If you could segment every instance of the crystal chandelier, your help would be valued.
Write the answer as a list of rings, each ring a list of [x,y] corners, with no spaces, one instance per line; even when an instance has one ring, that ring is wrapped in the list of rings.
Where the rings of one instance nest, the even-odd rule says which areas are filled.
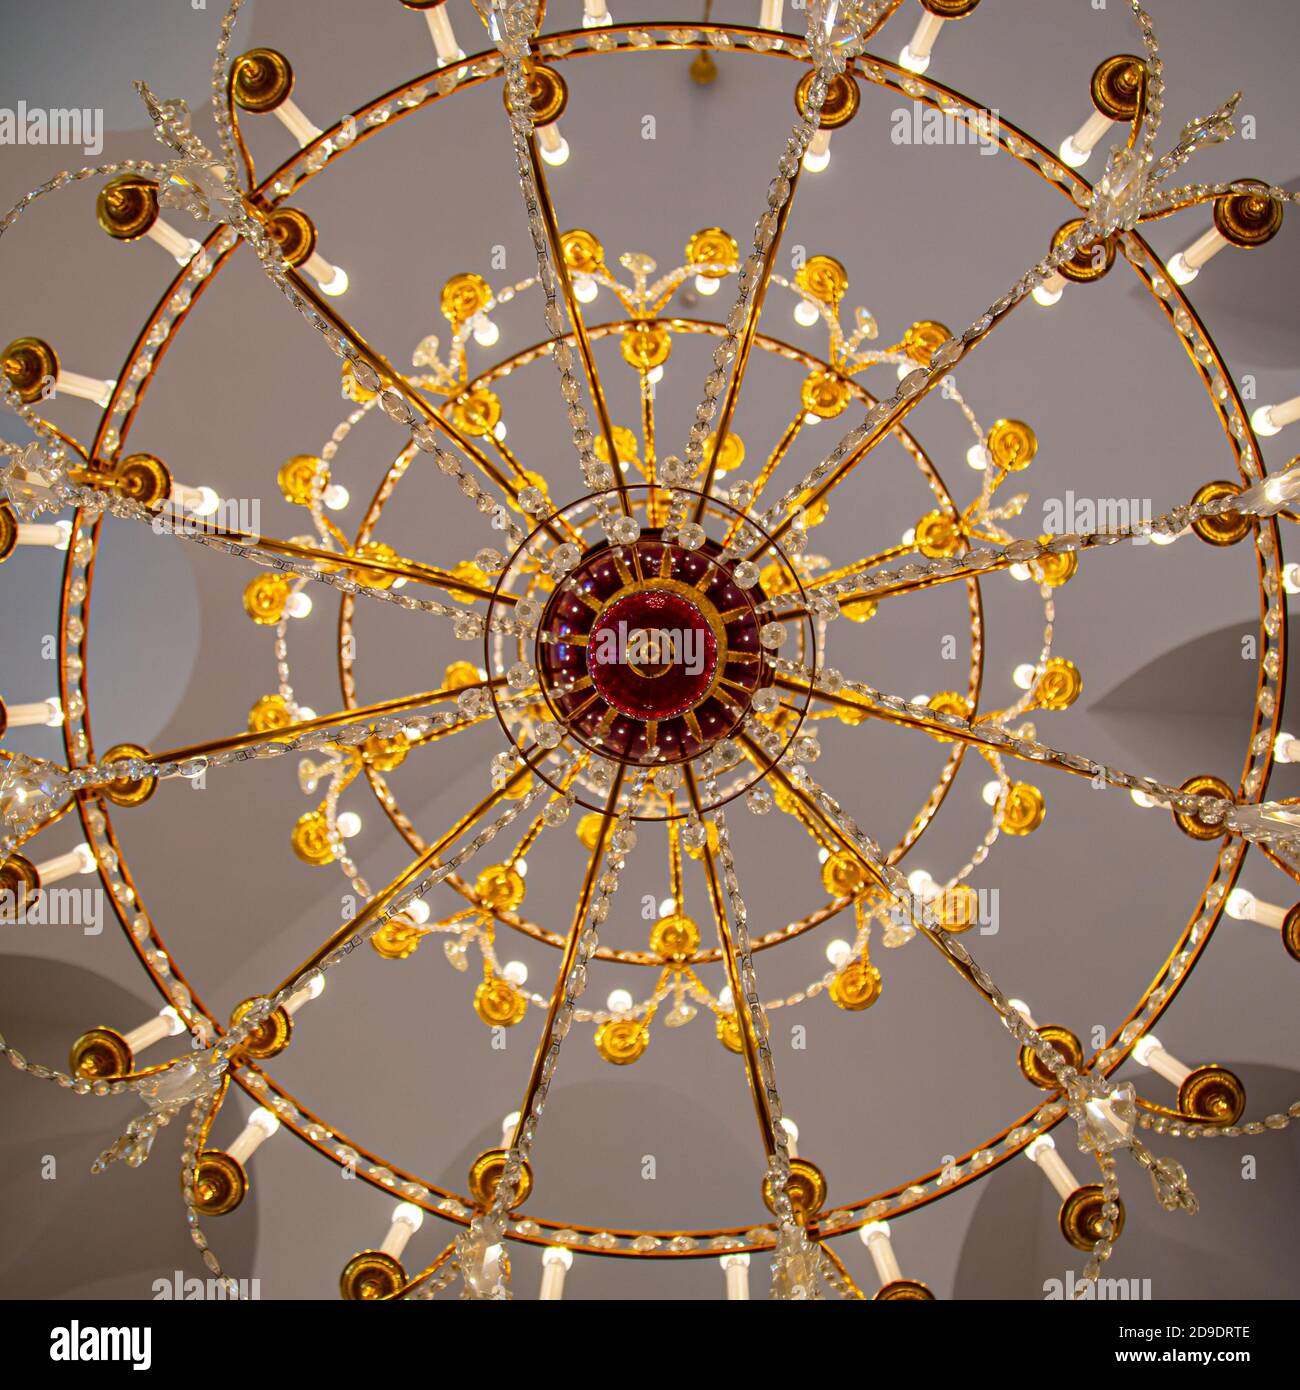
[[[181,1185],[190,1234],[212,1276],[239,1292],[213,1228],[248,1195],[260,1146],[282,1129],[304,1142],[301,1163],[331,1162],[392,1197],[391,1223],[371,1248],[339,1252],[343,1298],[511,1297],[512,1261],[541,1260],[543,1299],[559,1298],[575,1257],[719,1261],[719,1293],[744,1299],[761,1260],[775,1298],[931,1299],[907,1256],[905,1215],[1027,1159],[1059,1198],[1060,1234],[1084,1259],[1082,1297],[1119,1240],[1139,1168],[1168,1212],[1198,1210],[1187,1174],[1163,1141],[1253,1135],[1287,1126],[1300,1108],[1247,1121],[1244,1086],[1225,1066],[1182,1062],[1153,1033],[1225,915],[1261,922],[1300,961],[1300,910],[1256,899],[1237,884],[1248,847],[1287,885],[1300,878],[1300,810],[1265,795],[1273,761],[1300,761],[1281,720],[1288,589],[1278,519],[1294,520],[1300,467],[1266,473],[1258,441],[1300,417],[1300,401],[1249,411],[1183,289],[1219,253],[1265,246],[1296,196],[1262,181],[1184,182],[1196,151],[1233,136],[1237,97],[1171,138],[1163,125],[1164,69],[1150,16],[1133,0],[1134,48],[1095,67],[1089,117],[1054,151],[926,73],[945,47],[998,20],[972,0],[809,0],[806,12],[763,0],[753,23],[627,21],[586,0],[580,27],[528,0],[494,0],[452,17],[444,0],[402,0],[433,38],[434,67],[323,129],[296,102],[289,56],[233,44],[242,0],[231,0],[213,66],[214,149],[193,130],[188,107],[137,84],[164,155],[56,174],[7,213],[0,231],[73,182],[92,179],[108,237],[160,245],[179,268],[114,381],[68,371],[77,348],[23,335],[4,348],[0,397],[27,427],[27,443],[0,445],[0,561],[20,567],[27,546],[65,552],[57,610],[58,693],[0,709],[0,730],[44,723],[61,731],[62,763],[0,748],[0,912],[34,922],[55,883],[95,872],[124,936],[166,1004],[156,1017],[88,1028],[63,1067],[0,1045],[19,1072],[132,1112],[96,1165],[144,1163],[160,1127],[184,1124]],[[982,419],[961,389],[963,363],[1012,315],[1052,308],[1110,275],[1133,275],[1184,349],[1222,427],[1234,481],[1209,480],[1152,516],[1030,535],[1022,520],[1038,439],[1022,418]],[[1041,740],[1083,691],[1079,668],[1056,648],[1057,605],[1101,549],[1129,542],[1254,548],[1258,569],[1258,680],[1240,785],[1197,772],[1175,785]],[[845,265],[821,251],[781,274],[783,241],[799,185],[846,148],[872,89],[900,96],[1040,177],[1070,205],[1041,235],[1046,253],[966,327],[922,319],[885,328],[851,302]],[[1165,813],[1171,832],[1214,848],[1204,884],[1158,975],[1099,1039],[1038,1017],[971,951],[1000,837],[1030,837],[1045,823],[1053,777],[1119,790],[1126,814]],[[890,952],[934,949],[983,1003],[993,1040],[1032,1098],[979,1143],[922,1174],[826,1173],[799,1148],[771,1032],[774,1013],[871,1010],[888,984]],[[340,310],[350,279],[296,199],[313,178],[389,128],[480,86],[499,92],[536,264],[522,282],[458,272],[440,290],[450,340],[424,336],[405,371]],[[746,238],[717,227],[653,229],[655,256],[567,226],[548,171],[568,161],[566,69],[582,60],[685,52],[706,81],[716,52],[788,70],[794,121]],[[305,1107],[277,1075],[277,1056],[311,1044],[313,1001],[344,994],[358,956],[410,971],[436,952],[466,978],[464,1027],[530,1031],[515,1111],[454,1189],[420,1174],[418,1154],[383,1156]],[[736,1055],[757,1121],[751,1222],[727,1228],[612,1229],[547,1204],[545,1168],[531,1157],[565,1055],[584,1047],[618,1068],[640,1063],[664,1028]],[[117,835],[134,808],[249,761],[288,757],[308,807],[280,832],[303,864],[343,876],[357,909],[279,980],[258,977],[228,1019],[203,1006],[184,972],[184,933],[152,917]],[[164,354],[228,262],[252,258],[297,316],[320,371],[340,375],[344,414],[275,473],[284,501],[303,509],[305,535],[280,540],[173,459],[135,450],[130,438]],[[99,543],[112,529],[152,546],[183,540],[230,555],[267,683],[241,731],[168,750],[91,742],[88,610]],[[914,698],[864,679],[861,635],[908,594],[958,587],[968,616],[961,687]],[[900,540],[875,553],[818,554],[818,531],[880,450],[901,448],[930,500]],[[384,603],[464,644],[433,687],[366,704],[357,697],[355,622]],[[872,806],[855,799],[854,732],[883,723],[912,731],[936,778],[897,844],[872,838]],[[473,739],[483,753],[477,802],[448,824],[420,826],[401,807],[391,774]],[[410,473],[433,473],[468,540],[459,554],[408,557],[382,538]],[[961,767],[983,768],[983,822],[942,879],[903,862],[942,812]],[[1005,692],[985,668],[984,595],[1018,579],[1044,618]],[[321,715],[299,702],[290,643],[336,591],[340,709]],[[746,888],[748,813],[780,822],[807,909],[788,921]],[[334,519],[351,501],[336,464],[373,416],[398,429],[396,453],[351,535]],[[741,393],[760,359],[786,380],[790,423],[777,438],[743,440],[735,425]],[[350,850],[366,785],[407,853],[401,872],[380,884]],[[507,419],[505,381],[553,371],[569,439]],[[949,411],[979,484],[951,488],[908,417]],[[667,439],[656,420],[659,389],[673,355],[701,364],[688,429]],[[763,987],[764,958],[816,934],[829,965],[780,997]],[[255,172],[256,122],[268,114],[285,124],[299,148],[267,176]],[[528,861],[579,865],[577,901],[528,892]],[[1149,222],[1213,223],[1166,263],[1142,235]],[[60,395],[92,400],[101,412],[90,444],[74,439]],[[505,945],[520,938],[555,969],[538,987]],[[612,373],[634,383],[640,418],[615,423]],[[778,298],[820,347],[792,347],[776,327]],[[648,920],[619,888],[655,864]],[[798,446],[837,419],[838,439],[804,468]],[[641,990],[606,989],[612,966],[633,968]],[[1149,1088],[1113,1078],[1130,1058],[1152,1074]],[[842,1253],[856,1232],[870,1278]],[[233,1092],[257,1106],[240,1127]]]

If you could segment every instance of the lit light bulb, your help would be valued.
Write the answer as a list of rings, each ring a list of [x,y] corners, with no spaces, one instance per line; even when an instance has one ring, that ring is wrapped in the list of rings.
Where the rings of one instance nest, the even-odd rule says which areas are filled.
[[[1058,156],[1062,163],[1071,168],[1078,168],[1083,166],[1089,159],[1092,150],[1081,150],[1076,144],[1073,136],[1069,136],[1059,145]]]
[[[305,721],[312,720],[317,717],[315,710],[307,706],[299,705],[297,711],[299,719]]]
[[[662,381],[664,377],[664,369],[662,364],[651,369],[647,374],[647,380],[652,384],[656,384]]]
[[[476,343],[483,347],[490,347],[496,344],[500,336],[500,331],[497,325],[483,313],[479,313],[474,320],[472,334]]]
[[[1130,794],[1131,798],[1135,804],[1142,808],[1147,809],[1155,807],[1157,803],[1150,795],[1137,788],[1132,788]]]
[[[829,145],[822,151],[815,150],[810,144],[803,157],[802,162],[804,170],[810,173],[818,173],[823,171],[828,167],[831,157]]]
[[[730,986],[724,986],[718,996],[718,1002],[721,1009],[729,1011],[734,1007],[734,997]]]
[[[526,983],[528,976],[528,970],[524,962],[514,960],[506,963],[502,970],[502,975],[512,984],[517,987],[521,987]]]
[[[1182,252],[1178,252],[1167,264],[1167,268],[1172,279],[1181,286],[1189,284],[1199,275],[1199,267],[1194,267],[1188,264]]]
[[[919,55],[914,53],[909,45],[904,47],[899,55],[898,61],[900,66],[915,74],[920,75],[926,72],[930,64],[930,54]]]
[[[526,877],[528,872],[528,864],[526,859],[521,857],[513,861],[513,866],[521,878]]]
[[[610,1012],[616,1014],[623,1014],[629,1012],[633,1005],[633,997],[626,989],[614,989],[607,998],[607,1007]]]
[[[1051,307],[1060,301],[1064,293],[1065,283],[1062,277],[1053,275],[1041,284],[1035,287],[1032,293],[1032,297],[1040,306]]]
[[[1263,436],[1273,436],[1280,432],[1280,426],[1274,422],[1271,411],[1271,406],[1263,405],[1256,409],[1251,416],[1251,422],[1256,434]]]
[[[1022,582],[1029,580],[1031,577],[1031,572],[1028,565],[1023,563],[1012,564],[1009,570],[1011,577],[1016,580]]]
[[[658,910],[658,914],[660,918],[665,918],[673,914],[676,910],[677,905],[674,898],[670,897],[664,899],[659,903]]]
[[[507,427],[504,421],[498,421],[493,430],[493,436],[499,442],[503,442],[507,436]]]
[[[403,910],[406,916],[417,925],[421,925],[427,922],[431,914],[428,904],[422,898],[416,898]]]
[[[1033,664],[1025,663],[1016,667],[1013,672],[1013,681],[1021,689],[1026,691],[1032,688],[1037,675],[1037,669]]]
[[[334,266],[332,279],[320,283],[321,293],[331,297],[338,297],[344,294],[348,289],[350,284],[349,277],[342,267]]]
[[[344,838],[353,838],[359,833],[362,827],[362,822],[360,816],[353,812],[349,811],[340,814],[337,818],[337,825],[340,835]]]
[[[996,804],[1001,793],[1001,783],[995,780],[985,783],[982,788],[981,795],[984,802],[991,807]]]
[[[395,1207],[391,1218],[393,1222],[401,1222],[409,1226],[413,1234],[420,1229],[424,1220],[424,1213],[421,1208],[410,1202],[402,1202]]]
[[[554,167],[559,167],[566,163],[570,156],[570,148],[566,139],[561,135],[553,146],[540,145],[541,158],[547,164]]]
[[[966,457],[968,465],[976,471],[985,471],[991,462],[991,458],[987,448],[983,443],[977,443],[968,450]]]
[[[820,317],[820,312],[816,302],[802,297],[795,307],[794,316],[796,323],[803,327],[812,327],[817,323]]]
[[[291,618],[302,619],[308,616],[312,609],[312,599],[304,590],[298,590],[289,596],[285,604],[284,611]]]
[[[217,511],[221,503],[218,495],[211,487],[201,485],[198,489],[199,499],[191,509],[194,514],[201,517],[211,515]]]
[[[350,501],[350,495],[346,487],[339,484],[330,484],[325,489],[323,495],[324,506],[333,511],[342,511],[347,507]]]
[[[698,293],[706,297],[716,294],[720,286],[720,280],[702,274],[695,277],[694,284]]]
[[[834,939],[827,944],[825,951],[827,961],[836,969],[840,969],[851,958],[852,950],[850,943],[842,939]]]
[[[594,278],[584,275],[579,275],[574,277],[572,284],[575,297],[580,303],[590,303],[596,299],[599,291],[599,285]]]
[[[1226,910],[1229,916],[1237,920],[1250,920],[1252,915],[1256,900],[1253,894],[1241,888],[1235,888],[1229,893],[1226,903]]]
[[[817,856],[819,864],[825,864],[829,859],[830,855],[830,851],[823,846],[818,851]]]

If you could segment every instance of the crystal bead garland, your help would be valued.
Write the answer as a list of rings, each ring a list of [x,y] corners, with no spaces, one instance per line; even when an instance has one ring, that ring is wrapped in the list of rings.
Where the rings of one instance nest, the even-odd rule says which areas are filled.
[[[1053,1044],[1032,1027],[971,955],[959,936],[913,912],[911,888],[906,878],[891,865],[878,844],[866,834],[816,782],[806,775],[802,782],[821,812],[834,823],[898,906],[911,915],[915,925],[941,949],[995,1009],[1005,1027],[1022,1047],[1028,1047],[1051,1073],[1067,1099],[1066,1113],[1077,1123],[1079,1151],[1094,1154],[1102,1174],[1104,1203],[1102,1232],[1083,1275],[1085,1284],[1095,1279],[1113,1250],[1114,1218],[1118,1213],[1119,1185],[1112,1153],[1126,1147],[1136,1162],[1150,1173],[1158,1200],[1166,1210],[1196,1212],[1197,1204],[1181,1166],[1171,1159],[1156,1159],[1136,1137],[1135,1100],[1131,1083],[1116,1088],[1096,1072],[1079,1072]],[[1109,1102],[1118,1123],[1099,1122],[1089,1107],[1094,1102]]]
[[[863,9],[859,5],[847,6],[843,22],[853,27],[853,37],[835,45],[827,25],[825,0],[810,0],[805,38],[815,75],[807,93],[802,118],[793,126],[767,194],[767,206],[755,225],[752,251],[739,273],[737,295],[725,321],[726,335],[712,353],[714,366],[706,379],[683,452],[685,462],[672,455],[664,460],[663,477],[668,484],[686,485],[697,477],[704,460],[705,440],[739,350],[740,337],[757,306],[750,302],[764,272],[767,256],[778,228],[780,215],[793,192],[793,182],[806,150],[820,127],[822,111],[830,82],[844,72],[849,61],[865,50],[868,36],[883,16],[894,7],[889,0],[874,0]],[[672,533],[679,534],[689,498],[675,491],[670,500]]]
[[[1001,546],[982,545],[959,555],[912,562],[895,569],[878,568],[865,575],[862,571],[830,581],[804,581],[806,593],[826,593],[838,596],[869,597],[899,583],[952,576],[964,571],[975,573],[997,566],[1004,561],[1010,564],[1030,564],[1047,556],[1108,546],[1126,540],[1155,536],[1166,537],[1170,542],[1181,539],[1193,522],[1228,512],[1248,511],[1255,515],[1270,515],[1288,504],[1290,488],[1300,489],[1300,465],[1293,465],[1261,486],[1238,496],[1231,495],[1181,505],[1155,518],[1086,533],[1056,533],[1044,538],[1020,538]],[[764,600],[758,611],[774,611],[779,605],[779,600]]]
[[[577,1001],[586,988],[588,963],[599,945],[599,928],[606,920],[627,858],[637,843],[632,817],[651,771],[647,768],[637,772],[605,846],[605,862],[571,966],[557,982],[556,991],[563,996],[554,1020],[540,1082],[519,1122],[516,1143],[506,1151],[505,1162],[487,1211],[474,1217],[467,1229],[457,1239],[456,1261],[464,1278],[462,1297],[474,1300],[503,1300],[511,1298],[504,1262],[498,1262],[495,1278],[489,1275],[488,1252],[502,1241],[526,1161],[530,1155],[563,1042],[575,1014]],[[620,790],[616,783],[612,795],[616,799]]]
[[[815,683],[821,689],[832,694],[846,690],[862,697],[871,706],[887,714],[902,714],[938,727],[960,732],[965,740],[985,748],[1008,751],[1031,761],[1047,763],[1078,772],[1117,788],[1141,791],[1162,807],[1181,814],[1192,814],[1205,823],[1219,825],[1253,843],[1279,846],[1291,853],[1300,852],[1300,828],[1294,820],[1281,818],[1293,814],[1295,809],[1282,801],[1242,804],[1209,795],[1189,793],[1147,777],[1100,764],[1080,755],[1060,751],[987,722],[975,723],[957,714],[938,713],[930,707],[880,692],[864,682],[853,681],[836,670],[814,668],[784,658],[772,662],[779,673]]]
[[[782,1121],[783,1110],[777,1086],[766,1013],[758,994],[746,905],[741,897],[725,812],[717,803],[719,798],[717,779],[720,750],[713,747],[701,759],[705,793],[712,810],[710,818],[717,829],[718,853],[733,926],[735,970],[740,981],[760,1069],[753,1083],[763,1088],[770,1141],[774,1150],[768,1162],[767,1184],[780,1230],[772,1262],[771,1298],[779,1300],[819,1299],[819,1253],[795,1218],[787,1189],[791,1173],[788,1136]],[[707,846],[707,829],[693,815],[689,826],[703,829]],[[738,1028],[747,1027],[739,1014],[740,1000],[735,1001]]]
[[[950,338],[935,351],[928,366],[915,370],[901,381],[893,397],[874,406],[863,423],[848,432],[830,454],[763,514],[760,521],[767,530],[778,524],[803,494],[820,485],[853,450],[890,425],[906,401],[928,390],[1021,301],[1084,246],[1123,227],[1133,227],[1159,194],[1155,187],[1201,146],[1225,139],[1231,130],[1232,102],[1204,120],[1189,123],[1178,146],[1155,165],[1155,173],[1148,178],[1146,168],[1154,161],[1153,146],[1158,134],[1163,103],[1162,67],[1150,19],[1138,0],[1130,0],[1148,49],[1148,88],[1149,104],[1138,150],[1115,150],[1108,172],[1098,184],[1084,223],[1067,237],[959,335]],[[1300,196],[1279,189],[1280,201],[1300,201]]]
[[[620,509],[615,488],[617,460],[602,463],[594,452],[595,439],[586,407],[582,403],[582,388],[573,371],[574,351],[566,340],[565,318],[557,296],[558,269],[553,263],[541,207],[541,200],[531,164],[531,142],[534,137],[533,113],[524,69],[537,19],[535,0],[492,0],[498,45],[502,54],[511,133],[519,181],[527,215],[528,227],[537,261],[537,282],[545,298],[544,321],[551,340],[551,355],[558,372],[572,438],[586,485],[594,492],[602,529],[612,543],[636,539],[624,531],[616,535],[616,517]]]

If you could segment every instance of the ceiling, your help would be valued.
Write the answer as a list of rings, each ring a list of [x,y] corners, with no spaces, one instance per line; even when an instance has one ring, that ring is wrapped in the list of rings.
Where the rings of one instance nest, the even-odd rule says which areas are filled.
[[[1034,1102],[993,1013],[919,940],[893,952],[873,947],[885,992],[868,1013],[843,1013],[821,998],[771,1014],[781,1094],[837,1203],[905,1181],[996,1133]],[[1085,677],[1078,705],[1036,721],[1043,739],[1175,783],[1197,772],[1240,776],[1255,676],[1241,643],[1259,622],[1253,558],[1186,539],[1169,548],[1123,546],[1089,558],[1057,598],[1056,644]],[[1125,266],[1046,311],[1027,305],[957,375],[982,422],[1013,415],[1035,425],[1041,453],[1024,479],[1028,535],[1052,498],[1141,498],[1158,514],[1234,466],[1208,401],[1157,309]],[[1181,932],[1215,854],[1114,792],[1043,772],[1048,818],[1031,838],[1001,840],[972,882],[999,892],[1000,926],[972,950],[1007,991],[1084,1035],[1125,1018]],[[964,326],[1038,258],[1070,208],[1015,161],[965,148],[891,143],[892,94],[864,85],[860,115],[833,139],[831,168],[801,181],[786,244],[837,256],[886,343],[922,317]],[[567,62],[569,163],[549,176],[561,223],[674,266],[695,229],[717,223],[745,241],[793,112],[791,63],[720,53],[715,83],[692,84],[685,54]],[[307,1105],[400,1166],[456,1188],[520,1097],[539,1027],[534,1010],[499,1050],[471,1010],[472,986],[430,941],[404,963],[363,952],[338,971],[271,1072]],[[539,1213],[594,1226],[722,1226],[761,1221],[761,1156],[739,1059],[717,1046],[706,1016],[655,1038],[635,1068],[610,1068],[581,1028],[570,1037],[534,1155]],[[497,84],[489,83],[395,122],[311,182],[297,199],[352,282],[339,308],[399,365],[428,333],[448,335],[436,298],[449,274],[475,269],[502,285],[529,274],[529,252]],[[342,920],[346,880],[293,858],[288,830],[309,805],[287,766],[257,763],[160,794],[114,820],[136,883],[174,957],[217,1015],[277,980]],[[275,468],[292,453],[318,453],[343,415],[335,364],[241,253],[203,295],[150,389],[130,440],[189,483],[260,502],[267,534],[296,536],[305,524],[275,489]],[[276,685],[271,639],[240,607],[246,572],[221,555],[114,524],[100,547],[89,668],[95,742],[170,747],[242,728],[251,703]],[[88,1159],[127,1122],[123,1106],[80,1101],[5,1070],[2,1210],[20,1235],[0,1256],[0,1293],[54,1296],[150,1297],[152,1280],[189,1267],[169,1132],[145,1168],[88,1179]],[[155,157],[129,83],[189,98],[200,133],[220,6],[50,0],[6,18],[0,104],[104,109],[104,160]],[[26,217],[0,246],[4,334],[47,337],[74,371],[114,376],[172,268],[157,247],[111,243],[95,226],[93,179]],[[1256,137],[1199,154],[1193,177],[1294,179],[1300,9],[1284,0],[1254,0],[1249,21],[1215,0],[1150,0],[1166,63],[1168,136],[1242,87]],[[1087,115],[1087,81],[1097,61],[1136,43],[1125,5],[1001,0],[941,34],[930,73],[1053,147]],[[1132,1226],[1113,1262],[1117,1277],[1152,1277],[1156,1296],[1211,1297],[1227,1284],[1184,1252],[1232,1249],[1233,1293],[1265,1298],[1295,1284],[1300,1256],[1240,1216],[1296,1201],[1295,1145],[1291,1136],[1255,1140],[1260,1174],[1248,1188],[1219,1145],[1184,1157],[1205,1214],[1194,1219],[1160,1213],[1133,1167],[1121,1170]],[[208,1232],[228,1269],[272,1298],[331,1297],[346,1257],[381,1238],[391,1199],[340,1174],[285,1131],[255,1156],[253,1199]],[[1226,920],[1158,1031],[1174,1054],[1236,1067],[1259,1115],[1296,1099],[1295,969],[1266,928]],[[895,1224],[899,1260],[939,1296],[1033,1297],[1072,1266],[1041,1179],[1021,1161]],[[295,100],[320,127],[417,74],[432,57],[423,21],[393,1],[254,0],[240,21],[234,48],[280,47],[296,64]],[[4,935],[0,1029],[29,1056],[52,1065],[87,1026],[133,1027],[159,1005],[135,957],[112,925],[99,936],[27,927]],[[1225,253],[1188,289],[1238,380],[1260,402],[1300,391],[1295,218],[1259,254]],[[904,833],[948,751],[922,734],[875,724],[825,727],[818,777],[883,844]],[[944,659],[943,637],[966,632],[965,596],[948,587],[887,604],[871,623],[834,625],[830,659],[848,674],[904,696],[962,686],[965,666]],[[889,440],[843,490],[810,547],[839,565],[894,542],[932,503],[903,450]],[[775,929],[820,901],[813,845],[784,816],[756,817],[731,813],[743,890],[759,931]],[[52,693],[40,638],[52,629],[60,558],[26,551],[0,569],[0,691],[11,704]],[[417,616],[370,604],[357,614],[357,690],[363,702],[436,687],[447,662],[472,653]],[[412,467],[376,533],[405,556],[450,565],[493,539],[434,469]],[[429,840],[486,791],[495,736],[479,730],[411,757],[390,779],[400,804]],[[539,363],[500,385],[514,451],[562,496],[575,471],[550,368]],[[988,701],[1007,703],[1013,666],[1037,658],[1044,616],[1032,588],[996,575],[984,584]],[[568,1292],[582,1298],[721,1296],[715,1263],[578,1260]],[[954,873],[985,831],[984,769],[970,758],[941,814],[903,867]],[[790,419],[801,372],[766,356],[753,365],[735,422],[753,469]],[[547,833],[531,855],[527,911],[563,934],[585,861],[568,827]],[[315,614],[289,634],[298,697],[321,712],[339,707],[333,602],[319,595]],[[351,526],[402,444],[402,432],[375,412],[342,447],[334,472],[352,495]],[[976,495],[960,413],[932,398],[908,422],[960,503]],[[782,997],[822,974],[833,923],[757,959],[764,996]],[[705,363],[695,341],[680,344],[659,394],[661,453],[684,438]],[[386,882],[410,856],[372,799],[355,786],[344,803],[364,816],[355,854],[372,886]],[[640,896],[666,892],[659,850],[633,859],[603,941],[643,947]],[[0,149],[0,202],[6,207],[79,151]],[[474,371],[543,337],[535,296],[500,310],[500,347],[470,350]],[[616,423],[636,423],[635,381],[609,339],[597,346]],[[774,293],[763,330],[814,352],[825,346]],[[253,118],[248,138],[263,171],[293,150],[277,121]],[[523,938],[501,945],[545,992],[556,953]],[[1189,243],[1209,221],[1197,212],[1150,229],[1162,256]],[[1242,881],[1262,897],[1290,903],[1286,882],[1253,854]],[[648,989],[644,970],[605,965],[591,994]],[[59,400],[52,419],[85,440],[95,431],[93,406]],[[5,746],[60,757],[53,732],[22,730]],[[801,438],[796,461],[808,467],[836,436],[827,424]],[[920,10],[911,0],[878,47],[894,57]],[[714,19],[752,22],[757,0],[716,0]],[[722,317],[728,290],[712,301],[679,295],[681,313]],[[644,2],[645,18],[700,18],[692,7]],[[867,1253],[850,1237],[836,1248],[869,1283]],[[537,1258],[516,1259],[517,1289],[535,1294]],[[1278,797],[1300,794],[1300,777],[1284,766],[1269,785]],[[477,25],[465,0],[449,0],[463,44]],[[547,29],[576,22],[578,0],[552,4]],[[432,1259],[442,1234],[430,1220],[411,1252]],[[703,879],[693,865],[686,901],[706,921]],[[1264,445],[1270,470],[1288,460],[1286,433]],[[45,1153],[58,1156],[60,1181],[33,1178]],[[78,836],[66,823],[46,837],[56,853]]]

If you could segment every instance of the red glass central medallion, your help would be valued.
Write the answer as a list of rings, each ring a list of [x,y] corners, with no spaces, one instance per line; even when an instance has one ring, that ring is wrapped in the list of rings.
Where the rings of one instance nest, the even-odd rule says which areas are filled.
[[[630,545],[593,547],[550,597],[539,628],[536,663],[545,697],[555,717],[582,743],[605,756],[631,763],[686,761],[735,730],[746,715],[754,691],[772,680],[758,640],[759,619],[749,592],[736,585],[715,541],[691,551],[664,542],[651,530]]]
[[[640,720],[665,720],[681,715],[698,705],[712,687],[717,669],[718,639],[698,605],[672,589],[655,587],[653,581],[645,588],[622,595],[604,609],[588,635],[587,666],[595,687],[603,699],[622,713]]]

